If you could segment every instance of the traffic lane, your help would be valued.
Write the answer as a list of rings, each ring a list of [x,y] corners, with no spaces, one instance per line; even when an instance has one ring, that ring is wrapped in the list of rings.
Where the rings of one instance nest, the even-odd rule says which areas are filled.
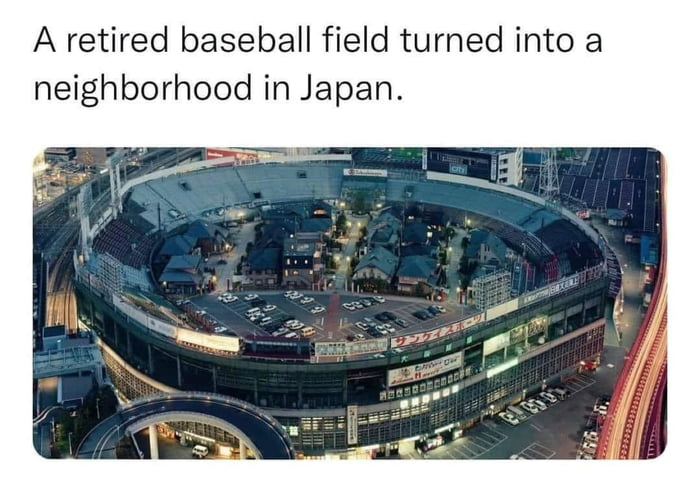
[[[167,411],[179,411],[201,413],[223,419],[237,427],[242,432],[254,443],[264,459],[289,459],[289,453],[287,444],[281,433],[264,419],[251,410],[248,410],[236,405],[220,402],[216,400],[172,399],[141,404],[127,408],[122,412],[122,416],[130,420],[134,416],[134,421],[147,415],[158,414]]]

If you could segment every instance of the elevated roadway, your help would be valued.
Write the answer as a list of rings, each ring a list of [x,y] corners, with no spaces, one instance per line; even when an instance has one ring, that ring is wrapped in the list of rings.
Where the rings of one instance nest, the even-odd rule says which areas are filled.
[[[251,451],[257,459],[294,459],[292,443],[283,427],[273,418],[255,406],[230,397],[208,393],[196,392],[174,392],[147,396],[123,405],[120,411],[105,420],[92,429],[79,445],[76,451],[76,458],[96,459],[115,458],[115,451],[121,437],[128,433],[133,433],[157,423],[185,421],[205,423],[222,429],[230,433]]]
[[[661,181],[661,242],[660,259],[655,290],[637,338],[632,347],[616,385],[607,417],[604,424],[595,458],[604,459],[640,459],[656,457],[662,452],[665,444],[664,411],[663,404],[665,396],[667,356],[667,312],[666,237],[664,216],[665,204],[665,165],[662,160],[660,175]]]

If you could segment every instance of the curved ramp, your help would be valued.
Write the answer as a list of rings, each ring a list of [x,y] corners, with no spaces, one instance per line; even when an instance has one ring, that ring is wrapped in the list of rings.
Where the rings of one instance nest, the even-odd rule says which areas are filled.
[[[150,395],[124,404],[119,412],[103,421],[90,431],[78,446],[76,458],[93,459],[115,458],[115,451],[119,440],[129,431],[136,431],[156,423],[172,421],[189,421],[206,423],[223,429],[242,440],[258,459],[294,459],[292,443],[283,427],[273,418],[255,406],[231,397],[201,392],[178,392]]]

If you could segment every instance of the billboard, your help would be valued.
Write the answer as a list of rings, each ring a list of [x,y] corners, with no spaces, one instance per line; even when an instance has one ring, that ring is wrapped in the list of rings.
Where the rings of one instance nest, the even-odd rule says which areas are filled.
[[[326,356],[350,356],[374,353],[383,352],[387,350],[388,346],[388,338],[380,338],[378,339],[350,342],[341,341],[329,342],[315,342],[314,346],[315,356],[321,357]]]
[[[383,169],[366,169],[350,168],[343,169],[343,176],[353,176],[370,177],[387,178],[387,170]]]
[[[486,340],[483,344],[483,353],[484,357],[494,352],[501,350],[509,345],[510,345],[510,332],[505,332]]]
[[[358,409],[357,405],[348,405],[346,413],[347,421],[347,445],[353,445],[357,444],[358,440]]]
[[[393,387],[403,385],[430,378],[461,367],[463,363],[463,355],[461,351],[441,358],[422,363],[387,371],[387,381],[388,387]]]
[[[175,326],[149,316],[146,325],[149,330],[155,332],[173,339],[177,338],[177,329]]]
[[[213,335],[194,331],[182,328],[177,328],[177,341],[199,346],[210,349],[235,353],[239,351],[240,347],[240,341],[238,337]]]
[[[516,298],[491,308],[487,310],[486,315],[486,319],[489,321],[518,309],[519,300]]]
[[[260,158],[258,153],[253,151],[247,152],[249,151],[234,150],[218,148],[206,148],[206,154],[205,156],[206,160],[228,157],[233,157],[238,161],[236,162],[227,163],[234,165],[244,163],[249,163],[258,162]]]
[[[432,330],[391,338],[391,348],[416,345],[434,341],[465,330],[470,327],[479,323],[484,319],[484,313],[479,313],[466,319]]]

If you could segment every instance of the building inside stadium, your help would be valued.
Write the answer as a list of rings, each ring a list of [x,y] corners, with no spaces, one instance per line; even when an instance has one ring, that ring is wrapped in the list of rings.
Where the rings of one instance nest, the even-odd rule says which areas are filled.
[[[367,150],[375,169],[362,167],[355,153],[282,156],[268,153],[265,158],[224,156],[165,169],[125,182],[118,181],[119,169],[112,166],[112,198],[108,208],[92,213],[83,199],[81,217],[81,250],[73,257],[79,322],[96,333],[112,383],[127,400],[164,390],[203,391],[229,395],[262,408],[284,426],[299,456],[337,458],[373,457],[395,454],[403,444],[435,443],[461,436],[463,429],[492,415],[525,396],[576,373],[584,362],[596,361],[603,348],[606,303],[611,287],[605,244],[597,232],[570,211],[530,193],[489,181],[490,169],[484,179],[464,175],[471,166],[518,156],[516,150],[485,154],[431,151],[395,151],[392,164],[382,165],[381,154]],[[531,280],[501,302],[481,309],[457,303],[454,318],[356,343],[342,337],[274,337],[262,331],[251,335],[230,322],[225,333],[214,332],[218,324],[188,319],[187,303],[211,292],[217,280],[233,291],[236,275],[216,275],[209,264],[231,244],[220,230],[244,215],[254,226],[264,214],[314,202],[335,222],[342,203],[347,205],[358,192],[371,197],[372,207],[397,211],[418,205],[425,214],[440,214],[444,225],[472,226],[494,234],[535,271]],[[226,443],[226,433],[193,424],[190,433]],[[325,279],[293,286],[310,289],[321,295],[333,295]],[[166,246],[184,248],[162,257]],[[358,299],[372,293],[343,292]],[[451,172],[450,165],[468,168]],[[266,253],[255,254],[264,263]],[[196,245],[198,254],[187,254]]]

